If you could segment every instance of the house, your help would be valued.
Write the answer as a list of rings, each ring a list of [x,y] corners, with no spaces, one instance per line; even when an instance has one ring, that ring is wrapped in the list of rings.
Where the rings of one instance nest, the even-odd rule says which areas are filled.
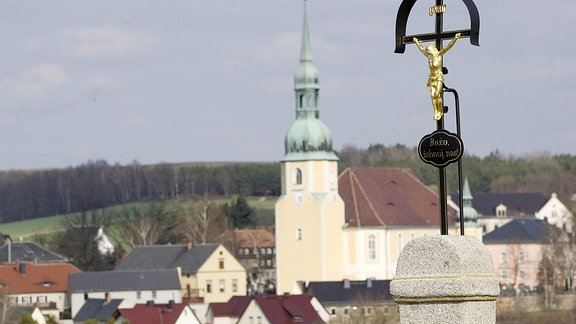
[[[80,273],[79,269],[73,265],[67,263],[39,264],[20,262],[0,265],[0,288],[5,288],[8,295],[9,306],[28,306],[37,305],[44,315],[57,314],[71,307],[70,299],[68,294],[69,284],[69,274]]]
[[[7,310],[4,318],[0,318],[0,323],[19,323],[22,318],[23,314],[28,314],[34,320],[36,324],[46,324],[46,319],[44,314],[40,311],[39,307],[35,306],[18,306],[14,307],[9,307]]]
[[[203,298],[205,303],[225,301],[234,295],[246,295],[247,289],[246,271],[243,267],[224,246],[217,244],[194,245],[189,243],[180,245],[164,245],[138,246],[116,267],[115,271],[136,270],[177,270],[180,276],[181,288],[181,297],[190,298]]]
[[[90,237],[93,238],[97,245],[98,250],[101,255],[109,255],[113,254],[115,250],[114,245],[110,239],[105,233],[103,228],[100,226],[85,226],[81,227],[75,227],[67,229],[65,236],[71,239],[78,238],[77,241],[83,241],[79,238]]]
[[[514,219],[537,219],[544,220],[568,232],[572,233],[572,214],[568,208],[559,200],[556,193],[552,193],[549,199],[539,192],[509,193],[480,193],[470,194],[470,189],[468,188],[468,198],[477,214],[477,219],[478,225],[482,226],[484,235],[504,225]],[[452,195],[452,199],[457,202],[456,195]],[[466,180],[465,186],[468,185]],[[466,209],[466,201],[464,203]]]
[[[320,303],[327,309],[330,315],[330,322],[336,322],[347,323],[351,322],[358,323],[363,323],[371,321],[373,323],[398,322],[398,313],[397,304],[394,302],[390,293],[390,280],[374,280],[370,279],[359,281],[351,281],[346,279],[341,281],[321,282],[310,282],[307,287],[306,293],[317,298]]]
[[[404,245],[414,237],[440,234],[440,208],[438,195],[421,182],[410,170],[398,168],[349,168],[338,174],[338,158],[332,147],[332,138],[329,128],[320,120],[319,99],[319,74],[313,62],[307,17],[304,10],[302,38],[299,64],[294,75],[295,107],[296,118],[287,130],[284,143],[285,153],[281,160],[281,194],[275,206],[277,293],[303,294],[307,282],[316,281],[366,280],[370,278],[381,280],[394,278],[398,256]],[[448,204],[447,214],[450,233],[459,234],[459,229],[455,225],[456,210]],[[481,238],[480,228],[474,225],[467,230],[467,234]]]
[[[160,323],[165,324],[201,324],[200,320],[198,319],[193,310],[187,303],[172,303],[160,305],[152,303],[145,304],[138,304],[131,308],[119,308],[119,315],[116,322],[119,323],[124,323],[125,321],[129,323],[148,324],[156,324]]]
[[[267,229],[260,228],[258,229],[234,229],[233,234],[235,257],[244,267],[250,276],[250,288],[251,292],[260,293],[275,293],[276,271],[275,265],[276,253],[274,233]]]
[[[64,263],[69,262],[68,258],[48,250],[41,246],[33,242],[13,242],[9,240],[5,240],[5,244],[0,247],[0,263],[12,263],[17,261],[29,263]]]
[[[73,318],[73,324],[81,324],[90,319],[96,320],[100,323],[105,323],[111,318],[115,318],[119,315],[118,308],[123,300],[121,299],[111,299],[109,294],[106,298],[102,299],[89,298],[85,300],[82,306],[77,313]]]
[[[550,239],[551,235],[563,239],[567,238],[567,233],[550,224],[543,220],[529,219],[515,219],[483,236],[483,242],[491,255],[496,273],[499,277],[501,286],[503,290],[512,290],[519,293],[527,293],[535,291],[539,284],[538,274],[540,264],[544,251],[551,243]]]
[[[87,299],[122,300],[119,307],[124,308],[130,308],[139,303],[145,303],[149,301],[159,304],[168,304],[169,302],[182,303],[181,288],[179,279],[179,275],[176,269],[171,270],[150,270],[85,272],[71,273],[69,279],[69,292],[71,295],[71,314],[73,318],[77,315]]]
[[[256,296],[236,296],[232,298],[226,303],[211,303],[209,307],[208,323],[216,324],[221,323],[233,323],[244,324],[259,323],[263,324],[270,323],[278,324],[305,323],[327,323],[329,320],[329,315],[326,310],[315,297],[308,295],[285,295],[281,296],[273,295],[258,295]]]

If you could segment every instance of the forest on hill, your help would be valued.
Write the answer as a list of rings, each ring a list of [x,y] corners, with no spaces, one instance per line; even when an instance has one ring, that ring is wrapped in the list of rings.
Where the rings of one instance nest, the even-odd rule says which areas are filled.
[[[0,172],[0,222],[8,222],[83,211],[141,201],[159,201],[183,197],[204,195],[229,197],[237,195],[274,197],[280,195],[280,163],[201,163],[141,165],[137,161],[127,165],[110,164],[102,159],[69,168],[27,171],[12,170]],[[472,192],[540,192],[547,196],[555,191],[563,202],[569,205],[572,194],[576,192],[576,156],[540,153],[521,157],[507,156],[494,152],[484,157],[465,155],[462,160],[464,176],[468,178]],[[376,144],[365,148],[345,146],[337,153],[340,158],[339,165],[341,170],[350,167],[399,167],[412,169],[423,182],[432,187],[437,186],[438,169],[424,163],[419,159],[416,148],[410,148],[403,145],[387,146]],[[451,164],[447,171],[448,191],[457,192],[457,175],[456,164]]]

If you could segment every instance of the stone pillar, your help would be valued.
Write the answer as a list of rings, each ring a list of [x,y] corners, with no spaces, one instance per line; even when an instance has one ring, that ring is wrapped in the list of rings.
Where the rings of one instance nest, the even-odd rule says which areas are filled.
[[[401,324],[414,323],[449,323],[460,324],[471,323],[475,324],[496,323],[496,300],[499,294],[499,286],[490,255],[486,248],[477,238],[464,236],[450,236],[444,235],[415,238],[406,245],[400,254],[397,266],[396,277],[392,280],[390,288],[393,298],[399,306],[400,320]]]

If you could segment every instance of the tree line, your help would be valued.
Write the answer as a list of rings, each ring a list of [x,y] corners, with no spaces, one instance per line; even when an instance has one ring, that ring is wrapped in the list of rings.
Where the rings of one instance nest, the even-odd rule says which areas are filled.
[[[140,201],[161,201],[187,196],[278,196],[280,192],[280,163],[202,163],[141,165],[137,161],[128,165],[110,164],[103,160],[88,162],[79,166],[60,169],[25,171],[15,170],[0,172],[0,223],[90,210]],[[466,154],[462,157],[463,173],[468,179],[472,192],[540,192],[546,196],[555,191],[563,202],[568,203],[576,191],[576,156],[541,153],[519,157],[501,154],[497,151],[483,157]],[[364,149],[347,144],[338,153],[340,171],[347,167],[399,167],[412,169],[425,184],[434,187],[437,183],[437,168],[424,163],[418,157],[417,149],[398,144],[393,146],[374,144]],[[451,164],[447,169],[448,191],[457,192],[458,186],[456,164]]]
[[[0,172],[0,222],[8,222],[91,210],[141,201],[160,201],[189,196],[230,196],[234,195],[253,196],[277,196],[280,192],[280,171],[278,163],[229,163],[209,164],[205,163],[140,165],[137,161],[125,166],[117,164],[111,165],[105,161],[100,160],[69,168],[31,171],[21,171],[15,170]]]

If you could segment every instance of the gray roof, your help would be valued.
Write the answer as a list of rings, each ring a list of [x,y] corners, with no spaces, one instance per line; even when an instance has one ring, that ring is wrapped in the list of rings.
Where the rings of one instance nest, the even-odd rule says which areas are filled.
[[[354,281],[340,281],[310,282],[305,293],[315,296],[323,305],[348,305],[360,302],[370,304],[393,303],[392,297],[390,293],[390,280],[376,280]]]
[[[515,244],[520,243],[544,243],[546,236],[546,234],[552,232],[557,234],[562,232],[560,229],[542,220],[530,219],[515,219],[487,234],[483,236],[483,244],[504,244],[511,243]]]
[[[75,321],[84,321],[90,319],[96,319],[99,321],[105,321],[109,318],[113,316],[116,311],[123,300],[121,299],[112,299],[109,303],[105,303],[105,299],[86,299],[83,306],[78,312],[74,318]]]
[[[50,251],[32,242],[12,242],[1,247],[0,248],[0,263],[8,263],[8,258],[10,253],[11,262],[14,262],[18,260],[23,262],[38,263],[64,263],[69,261],[66,257]]]
[[[114,270],[149,270],[172,269],[180,267],[183,274],[196,274],[198,270],[214,252],[220,246],[217,244],[206,244],[202,245],[195,245],[189,250],[186,245],[165,245],[137,246]]]
[[[159,290],[171,290],[175,289],[179,290],[181,288],[177,270],[156,270],[148,271],[144,270],[134,271],[115,271],[85,272],[71,273],[69,276],[69,293],[126,291]]]
[[[548,200],[549,199],[540,193],[533,192],[531,193],[473,193],[473,206],[481,216],[492,216],[496,214],[495,210],[498,205],[502,204],[507,207],[507,216],[516,217],[523,217],[534,216],[537,211],[541,209]]]

